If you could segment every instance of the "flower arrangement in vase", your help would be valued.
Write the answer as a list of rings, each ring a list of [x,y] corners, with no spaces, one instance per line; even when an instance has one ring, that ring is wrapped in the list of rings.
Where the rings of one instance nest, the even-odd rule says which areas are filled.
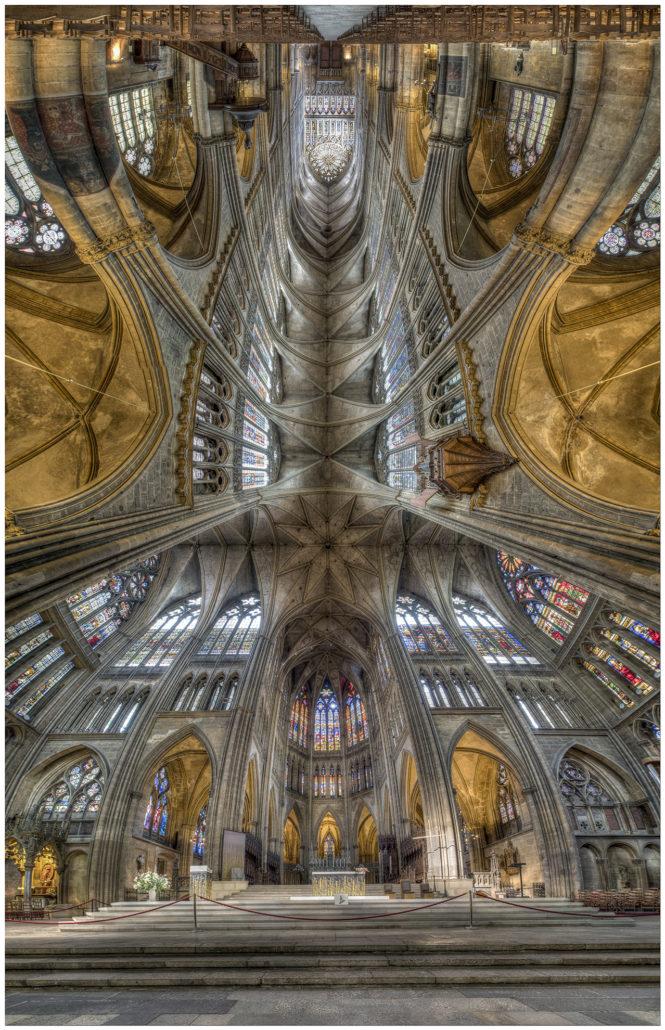
[[[148,892],[150,901],[156,901],[157,891],[166,889],[170,886],[170,882],[167,876],[162,875],[149,871],[140,874],[136,876],[133,882],[133,886],[137,891]]]

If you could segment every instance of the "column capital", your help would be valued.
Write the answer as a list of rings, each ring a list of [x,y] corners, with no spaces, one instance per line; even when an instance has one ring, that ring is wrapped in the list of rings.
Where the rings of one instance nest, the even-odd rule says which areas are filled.
[[[82,262],[90,264],[102,262],[111,254],[123,251],[127,254],[135,253],[145,249],[154,244],[158,244],[158,239],[154,225],[148,221],[144,221],[138,228],[128,227],[117,233],[103,239],[96,239],[92,245],[77,247],[77,255]]]
[[[441,134],[430,134],[428,141],[429,146],[444,148],[442,147],[465,148],[472,142],[472,137],[468,135],[458,137]]]
[[[594,258],[594,249],[578,246],[575,241],[544,229],[530,226],[526,223],[520,223],[515,228],[512,241],[521,247],[532,252],[546,256],[555,255],[561,257],[570,264],[579,265],[586,265]]]

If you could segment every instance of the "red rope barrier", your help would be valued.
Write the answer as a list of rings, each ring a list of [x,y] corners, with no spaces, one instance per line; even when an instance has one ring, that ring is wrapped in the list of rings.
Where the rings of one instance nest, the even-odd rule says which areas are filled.
[[[229,904],[211,899],[201,898],[200,900],[207,901],[220,906],[256,915],[260,915],[273,918],[289,920],[308,921],[357,921],[371,919],[387,918],[442,905],[450,901],[463,897],[465,893],[432,903],[392,912],[352,917],[312,917],[284,915],[259,911]]]
[[[130,918],[151,912],[155,912],[167,907],[170,907],[184,901],[189,900],[189,894],[175,901],[163,904],[151,909],[134,912],[124,915],[93,920],[88,920],[84,923],[75,923],[71,920],[67,921],[58,921],[52,920],[48,921],[48,925],[53,926],[57,925],[76,926],[83,925],[85,926],[103,922],[122,920]],[[34,925],[36,920],[6,920],[6,922],[22,923],[30,925]]]
[[[555,910],[544,908],[537,906],[529,906],[483,894],[478,894],[477,898],[494,901],[498,903],[525,909],[532,911],[586,918],[594,918],[607,919],[616,917],[620,915],[633,917],[635,915],[659,915],[659,913],[623,913],[609,912],[605,915],[598,913],[565,912],[560,910]]]

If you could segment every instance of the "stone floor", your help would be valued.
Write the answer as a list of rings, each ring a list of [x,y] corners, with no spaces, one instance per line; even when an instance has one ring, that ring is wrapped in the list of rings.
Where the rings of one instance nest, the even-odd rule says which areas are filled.
[[[460,1026],[504,1025],[517,1026],[624,1026],[659,1025],[658,989],[654,987],[561,987],[555,988],[408,988],[314,989],[302,988],[137,990],[107,991],[8,991],[6,995],[6,1025],[64,1026],[229,1025],[316,1025],[320,1026],[389,1025]]]

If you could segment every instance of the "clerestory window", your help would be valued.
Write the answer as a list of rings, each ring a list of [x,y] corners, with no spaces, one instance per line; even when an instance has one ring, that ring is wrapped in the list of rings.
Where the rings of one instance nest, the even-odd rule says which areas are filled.
[[[43,196],[40,188],[29,169],[15,137],[9,134],[5,139],[5,242],[9,250],[30,254],[54,254],[68,249],[69,238],[55,215],[51,206]]]

